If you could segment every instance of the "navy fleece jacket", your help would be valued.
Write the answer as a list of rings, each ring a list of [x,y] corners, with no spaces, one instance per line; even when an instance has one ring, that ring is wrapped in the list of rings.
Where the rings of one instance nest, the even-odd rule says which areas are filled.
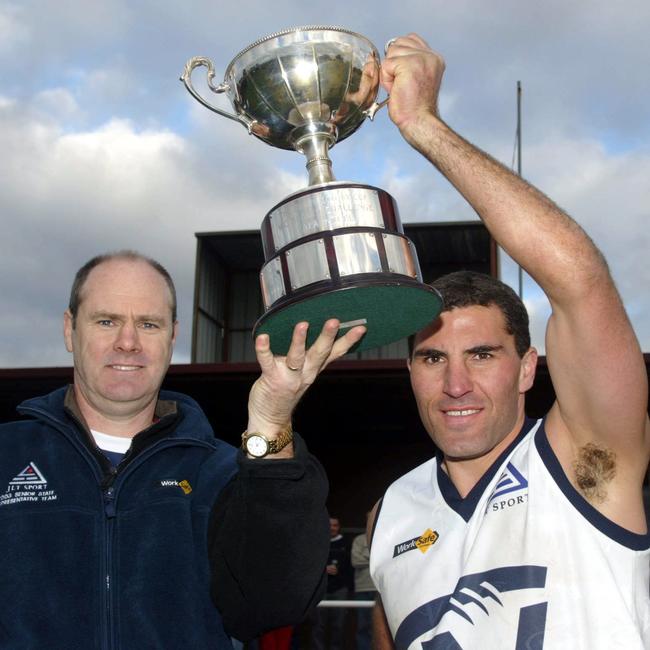
[[[0,425],[0,633],[0,648],[45,648],[49,650],[231,648],[229,634],[245,641],[270,628],[297,622],[321,598],[328,543],[328,522],[324,504],[328,485],[321,466],[307,451],[301,438],[296,439],[296,458],[288,460],[248,460],[232,446],[216,439],[206,418],[194,400],[176,393],[162,392],[159,398],[169,402],[158,422],[134,438],[131,449],[116,471],[98,450],[78,414],[71,409],[64,388],[44,397],[23,402],[18,411],[31,419]]]

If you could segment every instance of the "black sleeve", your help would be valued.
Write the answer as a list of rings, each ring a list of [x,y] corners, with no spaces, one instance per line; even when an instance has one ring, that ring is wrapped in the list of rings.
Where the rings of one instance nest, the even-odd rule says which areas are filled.
[[[267,630],[300,622],[323,597],[326,581],[325,569],[329,547],[329,520],[325,504],[328,491],[328,482],[323,468],[316,458],[310,455],[303,440],[294,433],[294,458],[283,460],[249,459],[240,451],[239,472],[220,494],[212,510],[208,535],[209,553],[212,570],[211,596],[223,619],[225,629],[228,634],[242,641],[254,638]]]

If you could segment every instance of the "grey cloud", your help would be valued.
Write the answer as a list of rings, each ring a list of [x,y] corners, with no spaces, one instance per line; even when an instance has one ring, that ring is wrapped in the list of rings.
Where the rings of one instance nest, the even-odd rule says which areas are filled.
[[[67,134],[50,122],[41,122],[33,115],[28,120],[15,104],[5,115],[0,128],[0,143],[6,155],[0,186],[0,210],[13,218],[5,220],[0,268],[0,308],[4,314],[0,354],[0,366],[20,364],[16,350],[22,350],[26,365],[54,365],[70,362],[62,347],[47,346],[58,354],[38,355],[33,344],[43,339],[44,324],[55,313],[57,321],[66,304],[69,287],[75,270],[96,252],[134,247],[166,264],[179,287],[182,328],[176,360],[188,359],[195,241],[194,232],[224,229],[238,230],[256,228],[275,198],[265,196],[265,184],[258,179],[273,178],[269,169],[250,178],[249,189],[237,187],[238,176],[245,177],[245,167],[253,168],[244,144],[240,154],[227,130],[215,151],[229,150],[231,169],[224,175],[219,170],[229,163],[211,164],[209,155],[169,132],[137,132],[130,123],[114,121],[93,132]],[[45,338],[58,337],[59,326]],[[42,317],[24,316],[39,311]],[[263,167],[261,154],[256,163]],[[245,143],[247,134],[239,134]]]

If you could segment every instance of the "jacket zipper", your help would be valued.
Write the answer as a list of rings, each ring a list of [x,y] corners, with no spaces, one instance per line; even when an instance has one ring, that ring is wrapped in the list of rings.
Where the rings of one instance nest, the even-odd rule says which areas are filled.
[[[105,537],[104,541],[105,549],[105,573],[104,596],[105,600],[104,609],[104,644],[106,649],[109,650],[114,647],[114,638],[113,605],[112,591],[113,535],[114,521],[116,513],[115,504],[115,491],[113,484],[115,475],[113,475],[110,482],[103,489],[103,497],[105,520]]]
[[[104,611],[104,646],[107,650],[111,650],[117,646],[113,604],[114,600],[112,592],[114,588],[113,563],[113,538],[114,524],[117,513],[117,500],[120,487],[131,472],[154,454],[163,449],[180,445],[203,446],[209,449],[213,448],[210,444],[199,440],[183,438],[162,440],[145,449],[120,471],[118,470],[108,476],[102,486],[105,521],[105,560],[106,572],[103,591],[105,600]]]

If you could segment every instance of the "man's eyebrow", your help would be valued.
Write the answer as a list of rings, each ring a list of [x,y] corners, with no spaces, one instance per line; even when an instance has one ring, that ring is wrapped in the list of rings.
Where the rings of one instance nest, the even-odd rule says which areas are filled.
[[[97,311],[90,314],[89,318],[92,320],[114,320],[119,321],[125,318],[123,315],[115,313],[103,311]],[[136,322],[144,322],[165,323],[166,321],[165,317],[160,315],[143,314],[136,317]]]
[[[105,311],[97,311],[93,312],[89,315],[89,319],[94,320],[118,320],[123,317],[118,314]]]
[[[480,345],[467,349],[466,353],[472,354],[476,354],[496,352],[500,351],[504,349],[504,345],[495,345],[483,344],[485,345]]]
[[[421,348],[414,351],[413,356],[416,357],[427,357],[431,356],[446,357],[447,355],[446,353],[440,350],[433,348]]]
[[[139,322],[147,322],[162,323],[166,322],[166,317],[159,315],[145,315],[147,314],[138,316],[136,320]]]

